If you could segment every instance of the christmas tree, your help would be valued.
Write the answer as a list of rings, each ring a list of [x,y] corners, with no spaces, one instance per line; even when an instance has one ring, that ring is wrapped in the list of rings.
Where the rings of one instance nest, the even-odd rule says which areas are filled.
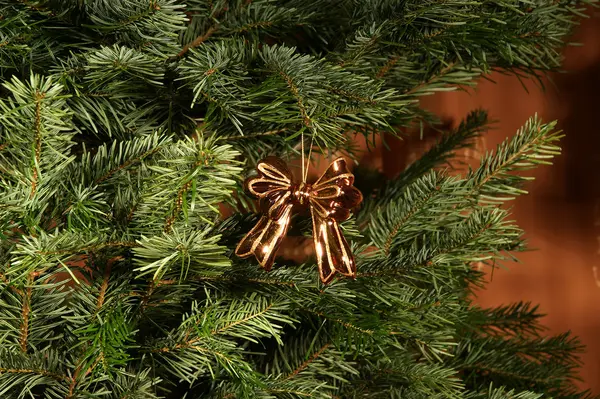
[[[446,167],[457,150],[468,146],[490,126],[485,111],[475,111],[397,177],[386,181],[378,172],[358,167],[354,184],[363,193],[364,201],[340,227],[356,258],[357,279],[340,276],[327,285],[320,281],[315,255],[297,261],[280,255],[269,273],[254,259],[234,256],[237,244],[259,219],[257,204],[244,190],[243,183],[263,157],[275,155],[290,163],[317,154],[343,156],[349,165],[356,156],[354,137],[400,136],[436,126],[438,118],[418,105],[421,96],[472,85],[493,70],[537,79],[560,66],[560,49],[574,24],[592,1],[526,0],[0,0],[0,323],[0,398],[68,399],[323,398],[585,398],[574,383],[581,344],[568,333],[546,337],[537,308],[525,302],[486,310],[473,303],[472,288],[483,284],[484,273],[473,266],[476,262],[492,268],[525,248],[523,233],[510,218],[507,203],[525,192],[528,169],[547,163],[558,153],[559,130],[535,117],[467,172],[456,177]],[[288,235],[311,238],[312,218],[300,213],[292,218]]]

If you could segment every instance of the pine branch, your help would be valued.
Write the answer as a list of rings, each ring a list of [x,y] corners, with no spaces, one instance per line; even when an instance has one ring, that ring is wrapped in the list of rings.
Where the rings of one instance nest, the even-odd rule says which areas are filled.
[[[293,81],[291,77],[284,72],[279,70],[279,74],[286,84],[294,98],[296,99],[299,111],[303,122],[306,127],[310,129],[312,128],[311,122],[311,118],[308,116],[307,111],[302,98],[299,93],[299,89]]]
[[[370,329],[364,329],[346,321],[328,315],[322,312],[309,309],[305,308],[300,309],[305,312],[319,316],[331,322],[336,323],[348,329],[359,332],[359,333],[367,335],[373,335],[374,331]]]
[[[230,140],[234,140],[249,139],[260,137],[263,137],[275,135],[286,132],[288,130],[286,129],[276,129],[278,130],[273,130],[264,132],[247,134],[235,136],[231,136],[226,139]]]
[[[473,190],[479,193],[479,199],[485,202],[498,203],[512,199],[517,195],[527,192],[519,187],[532,178],[515,175],[511,172],[527,170],[539,165],[548,165],[553,157],[560,154],[560,148],[553,144],[562,137],[560,132],[554,132],[555,122],[544,124],[535,116],[528,120],[526,124],[520,129],[512,139],[508,139],[498,146],[495,153],[491,152],[486,155],[478,169],[469,173],[467,179],[473,182]]]
[[[126,169],[133,165],[137,164],[141,162],[146,158],[151,156],[161,149],[160,145],[153,148],[137,156],[138,157],[128,159],[119,165],[108,171],[104,174],[95,180],[94,184],[99,184],[105,181],[111,177],[118,172]]]
[[[38,179],[38,166],[40,162],[42,140],[41,133],[41,101],[45,97],[45,93],[38,93],[36,90],[35,97],[35,110],[34,133],[34,144],[32,168],[32,172],[31,191],[30,198],[33,198],[37,189]]]
[[[183,197],[188,195],[187,193],[191,186],[191,182],[186,182],[178,191],[172,213],[165,221],[164,227],[164,231],[167,233],[171,231],[173,223],[179,215],[182,209],[183,201]]]
[[[259,317],[265,314],[266,313],[272,308],[273,304],[271,303],[266,307],[262,310],[257,313],[249,315],[241,319],[226,325],[216,330],[211,331],[212,334],[220,334],[231,328],[241,324],[247,323],[248,322],[255,318]]]
[[[429,203],[436,193],[436,191],[440,189],[436,187],[436,189],[428,194],[422,201],[417,203],[410,209],[408,211],[405,216],[399,220],[393,225],[386,238],[382,248],[386,256],[390,254],[392,246],[392,242],[404,224],[414,216],[416,212],[423,208],[425,204]]]
[[[18,369],[4,368],[0,367],[0,373],[15,374],[35,374],[43,376],[47,376],[60,381],[69,380],[70,378],[68,376],[55,373],[47,370],[33,369]]]
[[[465,366],[465,369],[470,370],[476,370],[479,372],[481,372],[500,375],[501,376],[524,381],[527,383],[531,383],[546,384],[550,382],[550,377],[546,378],[537,378],[516,373],[507,372],[501,369],[499,369],[482,364],[472,364],[474,365]]]
[[[386,183],[379,193],[377,199],[367,199],[358,217],[361,222],[383,204],[387,204],[389,201],[405,195],[406,189],[412,187],[417,180],[425,175],[432,169],[438,169],[443,167],[454,158],[459,150],[465,148],[472,146],[473,140],[480,135],[487,127],[489,123],[487,113],[481,110],[470,112],[465,120],[463,120],[457,128],[442,135],[435,145],[433,146],[418,159],[410,165],[396,178]]]

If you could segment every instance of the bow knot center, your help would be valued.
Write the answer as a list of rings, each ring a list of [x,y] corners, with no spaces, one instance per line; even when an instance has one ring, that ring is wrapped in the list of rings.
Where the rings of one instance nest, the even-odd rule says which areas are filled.
[[[297,204],[304,206],[309,204],[309,199],[311,194],[312,188],[312,184],[302,182],[298,184],[291,187],[293,201]]]

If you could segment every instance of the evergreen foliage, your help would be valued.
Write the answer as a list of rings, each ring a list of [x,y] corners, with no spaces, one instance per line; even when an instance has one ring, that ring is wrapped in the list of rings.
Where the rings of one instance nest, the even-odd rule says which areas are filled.
[[[235,258],[232,249],[256,219],[251,215],[221,216],[224,206],[253,207],[241,191],[241,181],[260,158],[273,153],[288,160],[299,156],[302,136],[315,152],[353,154],[352,137],[401,133],[406,126],[435,124],[437,118],[419,107],[419,97],[475,84],[475,79],[493,70],[533,78],[559,67],[562,41],[592,0],[334,0],[0,0],[0,397],[20,399],[365,398],[588,398],[574,383],[581,344],[568,333],[546,337],[536,308],[526,302],[487,310],[471,303],[472,287],[482,284],[483,274],[472,267],[476,261],[493,266],[526,247],[521,232],[502,205],[525,192],[526,170],[548,162],[559,153],[556,125],[533,118],[464,176],[450,176],[443,166],[458,149],[468,147],[489,125],[485,112],[477,110],[396,178],[370,190],[355,219],[343,224],[357,257],[358,279],[340,279],[322,287],[312,258],[300,265],[280,258],[271,273],[260,270],[254,260]],[[309,234],[311,226],[297,219],[299,234]]]

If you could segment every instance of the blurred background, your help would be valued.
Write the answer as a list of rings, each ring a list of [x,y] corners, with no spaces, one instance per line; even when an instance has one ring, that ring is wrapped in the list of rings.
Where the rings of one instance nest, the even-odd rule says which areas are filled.
[[[545,83],[545,91],[533,82],[524,82],[527,90],[517,78],[495,74],[490,77],[495,83],[483,79],[474,91],[444,93],[423,99],[422,106],[435,112],[454,126],[472,109],[483,108],[489,111],[491,120],[498,120],[495,126],[466,157],[479,156],[479,152],[492,148],[512,134],[535,112],[545,121],[557,120],[566,137],[561,140],[563,155],[555,159],[554,166],[537,168],[533,173],[537,179],[527,187],[531,195],[519,197],[513,204],[514,219],[525,231],[529,247],[536,250],[520,254],[520,264],[510,264],[504,269],[497,269],[487,277],[490,281],[486,290],[479,292],[477,302],[485,307],[522,300],[540,304],[540,311],[548,315],[543,320],[551,334],[571,329],[587,347],[587,353],[583,357],[581,388],[591,388],[594,393],[600,394],[600,11],[596,11],[575,30],[572,41],[582,43],[582,47],[568,47],[565,51],[564,73],[552,75]],[[393,143],[394,151],[382,150],[368,162],[378,163],[388,175],[393,175],[420,153],[423,142],[398,141]]]

